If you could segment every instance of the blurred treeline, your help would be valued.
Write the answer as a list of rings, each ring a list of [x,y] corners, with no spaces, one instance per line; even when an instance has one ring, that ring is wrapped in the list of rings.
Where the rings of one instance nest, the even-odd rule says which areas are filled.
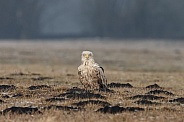
[[[0,38],[13,38],[17,39],[32,38],[52,38],[75,37],[104,37],[127,38],[175,38],[180,39],[184,38],[184,0],[0,0]]]

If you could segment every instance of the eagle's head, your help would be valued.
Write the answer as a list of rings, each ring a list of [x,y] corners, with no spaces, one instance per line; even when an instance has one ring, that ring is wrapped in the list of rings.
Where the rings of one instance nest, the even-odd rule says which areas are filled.
[[[93,53],[90,51],[83,51],[82,54],[81,59],[82,57],[82,62],[92,62],[90,63],[94,62],[94,60]]]

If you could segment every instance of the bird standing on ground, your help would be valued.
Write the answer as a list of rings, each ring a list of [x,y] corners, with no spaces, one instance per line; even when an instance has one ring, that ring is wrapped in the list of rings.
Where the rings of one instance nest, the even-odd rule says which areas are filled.
[[[95,63],[94,56],[93,58],[93,53],[89,51],[83,51],[82,54],[81,59],[82,63],[78,68],[78,73],[80,82],[81,82],[85,89],[89,88],[92,89],[106,89],[107,87],[107,81],[105,77],[104,70],[101,66],[98,65],[100,64]]]

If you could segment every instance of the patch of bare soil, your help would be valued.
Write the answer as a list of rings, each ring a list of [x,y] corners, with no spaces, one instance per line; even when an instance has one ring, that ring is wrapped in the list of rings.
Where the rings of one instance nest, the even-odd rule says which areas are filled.
[[[160,90],[153,90],[146,93],[147,94],[161,94],[170,95],[174,95],[174,94],[168,91]]]
[[[177,99],[169,100],[169,102],[177,102],[183,104],[184,104],[184,98],[175,98]]]
[[[133,86],[131,84],[127,83],[128,84],[116,83],[112,83],[108,84],[108,87],[113,88],[133,88]]]
[[[151,89],[157,89],[162,88],[157,84],[152,84],[154,85],[150,85],[146,86],[146,88]]]
[[[12,106],[14,107],[7,108],[2,111],[1,114],[4,115],[9,113],[10,114],[31,114],[29,115],[34,114],[41,114],[41,112],[37,109],[39,108],[25,107],[16,107]]]
[[[97,112],[108,113],[114,114],[124,112],[131,112],[144,111],[144,108],[136,107],[128,107],[124,108],[126,107],[116,106],[105,106],[105,107],[98,109]]]

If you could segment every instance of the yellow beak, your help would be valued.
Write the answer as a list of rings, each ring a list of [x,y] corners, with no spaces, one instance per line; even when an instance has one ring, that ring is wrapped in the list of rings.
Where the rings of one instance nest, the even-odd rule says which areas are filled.
[[[85,58],[88,59],[89,57],[88,53],[87,55],[86,53]]]

